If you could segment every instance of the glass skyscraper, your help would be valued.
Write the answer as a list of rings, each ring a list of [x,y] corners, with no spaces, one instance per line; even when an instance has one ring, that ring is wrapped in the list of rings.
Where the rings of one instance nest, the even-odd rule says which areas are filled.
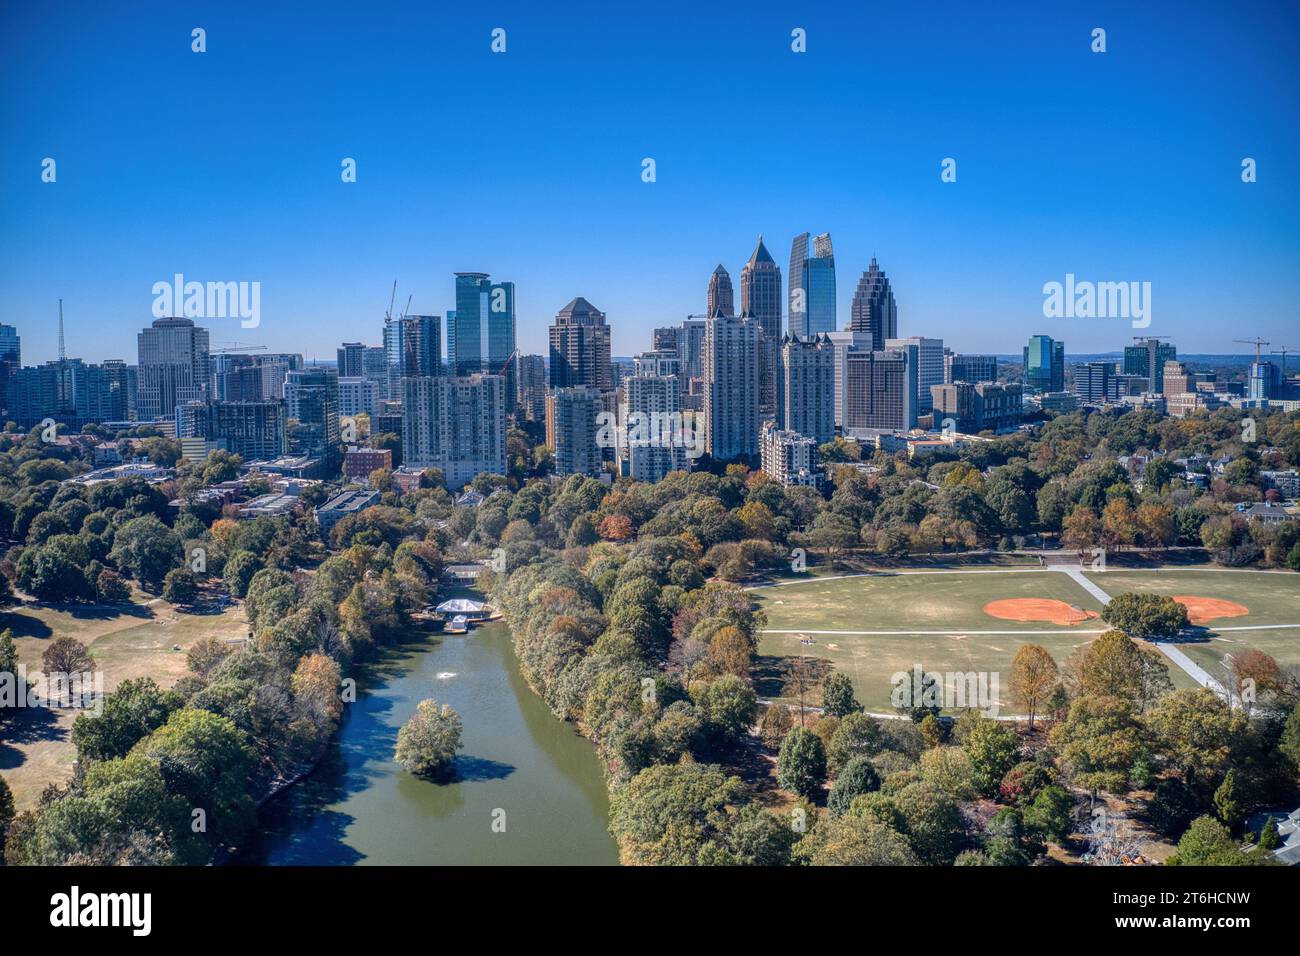
[[[802,233],[794,239],[790,261],[788,331],[802,338],[836,330],[836,287],[834,257],[830,234],[826,232],[813,238],[813,256],[808,255],[809,233]]]
[[[465,272],[456,274],[456,309],[447,314],[448,365],[452,375],[465,376],[481,372],[506,375],[505,395],[512,404],[517,391],[517,378],[513,356],[516,340],[514,282],[492,283],[486,273]]]
[[[1032,336],[1023,351],[1024,367],[1024,384],[1040,392],[1059,392],[1064,390],[1064,346],[1062,342],[1053,340],[1050,336],[1038,334]]]

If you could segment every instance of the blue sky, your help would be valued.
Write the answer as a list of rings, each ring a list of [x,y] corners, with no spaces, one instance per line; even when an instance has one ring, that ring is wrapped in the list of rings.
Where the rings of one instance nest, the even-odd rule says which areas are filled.
[[[1031,332],[1054,334],[1073,352],[1119,349],[1135,333],[1126,319],[1044,319],[1042,285],[1072,272],[1083,280],[1152,282],[1152,334],[1170,335],[1184,353],[1246,351],[1231,340],[1255,335],[1300,348],[1300,6],[1289,2],[1000,4],[994,13],[968,3],[787,4],[569,4],[548,14],[539,3],[442,5],[430,3],[96,3],[5,3],[0,20],[0,320],[18,326],[28,364],[55,357],[57,298],[65,299],[69,355],[135,359],[135,333],[151,319],[152,284],[182,271],[188,279],[262,282],[261,327],[213,319],[213,343],[242,341],[329,359],[342,339],[377,342],[394,278],[413,311],[443,314],[453,304],[453,272],[476,270],[516,282],[520,348],[544,352],[547,325],[568,299],[581,294],[609,314],[616,355],[648,349],[650,329],[703,310],[708,276],[721,261],[736,280],[761,231],[784,273],[795,233],[831,231],[836,249],[841,327],[859,274],[877,254],[895,289],[901,334],[941,336],[957,350],[1015,352]],[[341,158],[357,159],[358,182],[340,182]],[[507,53],[489,52],[492,28],[507,29]],[[1241,159],[1256,158],[1259,182],[1241,183]],[[57,159],[58,183],[40,182],[42,158]],[[206,28],[208,52],[191,53],[190,30]],[[1090,52],[1092,28],[1107,29],[1107,53]],[[808,53],[790,52],[792,28],[806,29]],[[939,181],[944,157],[957,159],[957,183]],[[641,182],[642,157],[656,159],[657,183]]]

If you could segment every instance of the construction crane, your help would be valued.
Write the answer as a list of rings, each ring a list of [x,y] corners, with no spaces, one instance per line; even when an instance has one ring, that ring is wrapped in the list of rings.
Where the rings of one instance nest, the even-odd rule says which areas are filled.
[[[413,293],[408,297],[408,301],[402,315],[403,319],[410,314],[410,306],[413,299]]]
[[[58,339],[59,361],[62,362],[66,361],[66,356],[64,332],[63,301],[61,297],[59,300],[59,316]]]
[[[1149,340],[1167,339],[1171,337],[1166,335],[1145,335],[1143,336],[1136,336],[1132,337],[1134,342],[1143,342]]]
[[[395,278],[393,285],[393,289],[390,298],[390,305],[385,314],[385,321],[386,323],[391,321],[397,288],[397,281]]]
[[[1255,361],[1257,365],[1261,359],[1261,346],[1272,344],[1257,337],[1249,340],[1232,340],[1236,343],[1254,345],[1255,349]]]
[[[231,342],[222,347],[209,349],[211,354],[223,354],[253,351],[264,351],[267,347],[263,345],[244,344],[236,342]]]
[[[513,360],[520,354],[518,348],[512,349],[512,351],[496,374],[503,376]]]
[[[1290,353],[1300,352],[1300,349],[1285,347],[1285,346],[1277,350],[1272,350],[1269,354],[1280,354],[1282,357],[1282,373],[1285,378],[1286,372],[1286,356]]]

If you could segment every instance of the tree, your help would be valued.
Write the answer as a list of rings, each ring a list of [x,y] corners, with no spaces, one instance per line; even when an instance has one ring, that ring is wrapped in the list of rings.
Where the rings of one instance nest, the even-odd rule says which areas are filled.
[[[229,593],[236,598],[243,598],[247,593],[251,580],[265,565],[256,554],[246,550],[237,550],[227,558],[224,568],[224,582]]]
[[[913,850],[924,865],[951,865],[965,840],[965,829],[959,809],[953,800],[929,783],[919,782],[906,785],[894,798],[898,809],[904,820],[904,831]]]
[[[1252,854],[1241,849],[1239,843],[1223,825],[1209,816],[1202,816],[1195,820],[1179,840],[1176,853],[1168,859],[1167,865],[1182,866],[1241,866],[1273,862],[1269,858]]]
[[[162,595],[163,599],[174,605],[191,605],[198,595],[198,583],[194,573],[187,568],[179,567],[167,572],[164,581]]]
[[[1114,597],[1102,612],[1102,619],[1113,627],[1117,628],[1133,638],[1144,639],[1155,637],[1175,635],[1190,625],[1186,607],[1168,596],[1151,593],[1126,593]]]
[[[54,639],[42,654],[42,665],[46,675],[57,674],[69,675],[92,671],[95,663],[83,644],[71,637],[65,636]]]
[[[4,860],[5,842],[6,834],[15,815],[15,806],[10,788],[4,780],[0,777],[0,860]]]
[[[1019,747],[1019,742],[1015,730],[996,720],[989,718],[979,718],[968,729],[962,742],[962,748],[970,759],[976,786],[980,792],[987,796],[993,796],[1007,772],[1016,764]]]
[[[731,822],[729,811],[742,792],[740,778],[725,775],[718,766],[684,762],[674,765],[660,764],[643,769],[627,783],[614,791],[610,805],[610,830],[619,844],[622,863],[630,865],[697,865],[725,839]]]
[[[856,797],[878,790],[880,785],[880,777],[868,758],[861,755],[850,760],[839,773],[832,788],[828,801],[828,808],[832,816],[838,816],[848,811],[850,805]]]
[[[879,721],[860,710],[847,714],[841,718],[826,748],[828,763],[831,770],[838,772],[856,757],[870,757],[879,753],[884,747],[884,735]]]
[[[824,746],[820,738],[810,730],[801,727],[792,729],[782,743],[778,759],[778,781],[781,787],[800,796],[812,799],[821,792],[826,773],[826,759]]]
[[[1028,712],[1030,729],[1032,730],[1036,714],[1041,711],[1056,685],[1058,678],[1058,668],[1050,653],[1038,645],[1025,643],[1013,657],[1011,679],[1011,695],[1014,702]]]
[[[1157,747],[1165,756],[1169,766],[1181,773],[1185,784],[1190,787],[1218,776],[1227,766],[1233,745],[1245,735],[1248,725],[1246,718],[1238,712],[1231,711],[1227,704],[1210,690],[1198,687],[1175,691],[1165,697],[1148,716],[1147,723],[1154,734]]]
[[[1071,773],[1078,784],[1095,795],[1098,790],[1119,793],[1127,789],[1129,773],[1137,760],[1145,751],[1144,736],[1129,702],[1115,697],[1082,697],[1072,704],[1066,718],[1053,727],[1050,740],[1057,753],[1061,767]]]
[[[1090,698],[1115,697],[1130,702],[1141,711],[1170,687],[1167,667],[1157,653],[1144,651],[1122,631],[1112,630],[1103,634],[1081,650],[1071,662],[1079,694]]]
[[[131,596],[130,588],[118,573],[111,569],[106,568],[100,572],[95,580],[95,589],[98,602],[105,604],[126,604],[130,602]]]
[[[175,534],[153,515],[147,515],[129,521],[117,530],[109,557],[118,568],[144,584],[156,586],[161,583],[167,572],[181,563],[183,558],[182,546]]]
[[[909,845],[906,837],[868,814],[846,813],[820,822],[794,846],[793,855],[813,866],[915,866],[920,862]]]
[[[1052,784],[1041,789],[1024,812],[1024,821],[1027,827],[1046,838],[1060,842],[1068,836],[1072,828],[1071,815],[1075,801],[1064,788],[1058,785]]]
[[[697,696],[697,703],[710,731],[716,745],[724,747],[733,744],[746,732],[755,719],[757,707],[757,699],[755,693],[744,680],[732,674],[725,674],[705,687]]]
[[[1285,721],[1282,734],[1279,743],[1279,750],[1289,758],[1293,763],[1300,767],[1300,703],[1297,703]]]
[[[444,703],[441,707],[431,698],[420,702],[415,713],[399,731],[395,753],[396,760],[407,770],[418,775],[433,776],[445,773],[449,769],[457,750],[462,748],[462,721],[454,709]]]
[[[107,699],[99,716],[82,714],[77,717],[72,727],[72,738],[80,760],[106,760],[124,756],[142,739],[165,724],[170,716],[183,705],[184,699],[177,692],[162,690],[150,677],[124,680]]]
[[[856,699],[850,679],[843,672],[834,671],[825,678],[822,689],[823,707],[826,713],[836,717],[842,717],[861,710],[861,706]]]
[[[1245,816],[1247,809],[1245,788],[1239,781],[1235,770],[1230,768],[1214,795],[1213,802],[1218,818],[1232,831],[1238,830]]]

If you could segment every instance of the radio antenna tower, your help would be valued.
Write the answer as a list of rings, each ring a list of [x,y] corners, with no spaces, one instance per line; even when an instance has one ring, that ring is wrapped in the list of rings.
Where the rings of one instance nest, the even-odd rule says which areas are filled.
[[[66,355],[64,334],[63,301],[60,297],[59,302],[59,322],[58,335],[59,357],[60,362],[66,361]]]

